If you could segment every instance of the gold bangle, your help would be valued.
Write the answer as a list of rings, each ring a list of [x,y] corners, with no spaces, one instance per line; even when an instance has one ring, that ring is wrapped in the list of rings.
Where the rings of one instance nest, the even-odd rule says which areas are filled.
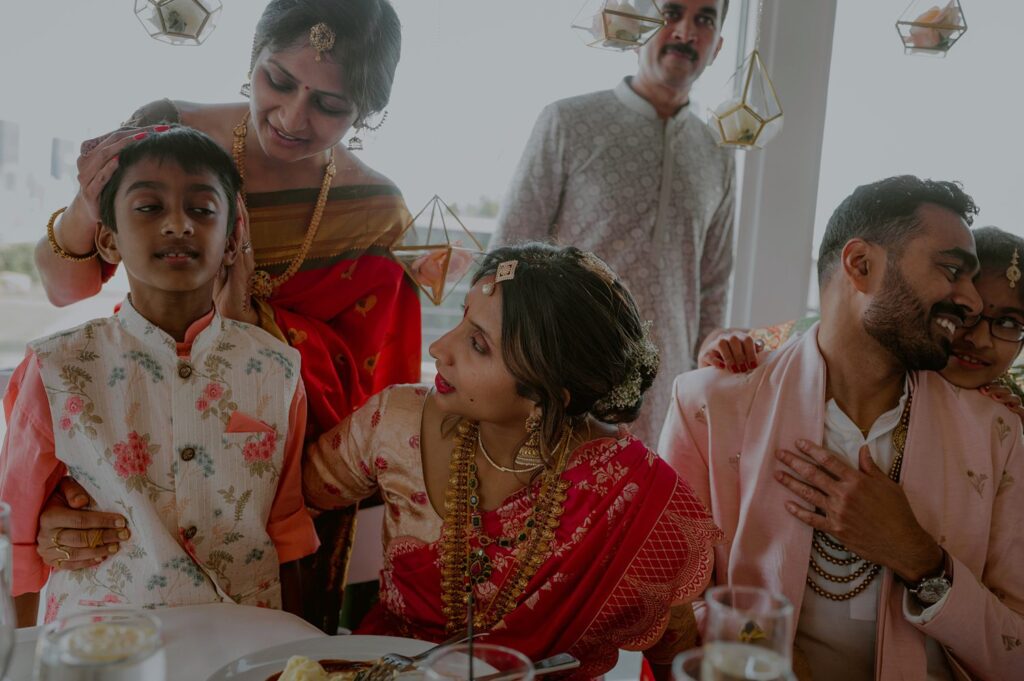
[[[98,249],[94,248],[90,253],[83,255],[76,255],[65,250],[59,245],[55,237],[54,226],[56,218],[66,211],[66,207],[62,207],[55,211],[51,216],[47,225],[47,238],[52,251],[58,256],[63,259],[74,262],[82,262],[92,259],[98,255]]]

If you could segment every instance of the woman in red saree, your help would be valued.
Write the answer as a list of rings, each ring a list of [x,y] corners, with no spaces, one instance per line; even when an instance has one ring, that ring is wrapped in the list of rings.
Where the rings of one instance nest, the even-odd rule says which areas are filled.
[[[627,291],[603,262],[574,248],[530,244],[496,250],[484,262],[467,297],[465,319],[430,347],[439,371],[433,392],[422,386],[394,386],[380,393],[308,449],[303,482],[308,504],[325,509],[344,507],[379,491],[387,507],[383,532],[385,561],[379,601],[358,631],[439,640],[466,627],[467,593],[474,597],[476,627],[489,630],[487,642],[508,645],[535,659],[569,651],[583,662],[575,678],[592,678],[613,667],[619,648],[647,650],[664,638],[672,606],[684,604],[702,592],[710,576],[711,550],[721,535],[686,483],[621,424],[635,418],[657,369],[657,355]]]

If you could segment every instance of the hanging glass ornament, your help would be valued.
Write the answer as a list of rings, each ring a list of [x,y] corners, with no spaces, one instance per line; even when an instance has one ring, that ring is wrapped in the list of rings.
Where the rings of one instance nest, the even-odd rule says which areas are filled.
[[[408,224],[401,233],[396,245],[391,248],[393,255],[406,272],[434,305],[440,305],[469,272],[475,259],[483,254],[485,248],[444,201],[436,194]]]
[[[944,56],[967,31],[967,26],[960,0],[950,0],[944,5],[933,5],[934,0],[913,0],[895,24],[906,54],[922,54],[938,56]]]
[[[175,45],[201,45],[215,28],[216,21],[222,8],[220,0],[135,0],[134,12],[144,27],[152,38]]]
[[[665,23],[659,4],[654,0],[588,0],[578,14],[572,25],[579,35],[583,37],[588,46],[623,51],[638,48],[650,40]]]
[[[743,149],[762,148],[783,129],[783,112],[780,101],[758,48],[763,7],[763,0],[758,5],[757,26],[753,50],[730,80],[728,88],[732,94],[722,103],[709,110],[707,122],[719,146],[732,147]]]

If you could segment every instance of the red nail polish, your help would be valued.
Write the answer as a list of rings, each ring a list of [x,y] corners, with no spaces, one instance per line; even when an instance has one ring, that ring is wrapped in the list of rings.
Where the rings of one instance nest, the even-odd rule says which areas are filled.
[[[745,373],[748,369],[747,370],[747,365],[746,363],[742,363],[739,368],[740,372],[741,372]]]
[[[168,125],[159,125],[154,128],[154,131],[159,133],[168,131],[171,127]]]
[[[758,367],[756,360],[755,362],[754,362],[750,365],[750,369],[752,370]]]
[[[147,137],[148,133],[144,132],[140,132],[133,136],[134,141],[135,140],[140,140],[146,137]]]

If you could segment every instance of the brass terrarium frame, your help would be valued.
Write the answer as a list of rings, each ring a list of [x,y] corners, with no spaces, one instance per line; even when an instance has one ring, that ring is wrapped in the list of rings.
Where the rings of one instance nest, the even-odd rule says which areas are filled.
[[[628,50],[640,47],[647,43],[666,23],[657,0],[605,0],[587,0],[573,22],[572,28],[589,35],[585,42],[590,47],[618,50]],[[637,31],[630,33],[623,26],[629,26],[629,22],[635,22]],[[651,13],[644,15],[641,5]],[[601,29],[600,36],[596,35],[598,25]]]
[[[942,2],[942,0],[912,0],[896,23],[896,29],[902,41],[905,54],[928,54],[943,57],[967,31],[967,23],[960,0],[946,0],[945,6],[931,5],[934,1]],[[934,17],[928,16],[938,10],[938,15]]]
[[[484,248],[480,242],[451,209],[439,196],[434,195],[406,226],[400,234],[396,245],[391,248],[393,255],[409,276],[434,305],[440,305],[457,286],[470,270],[469,262],[483,254]],[[421,244],[417,230],[417,221],[429,210],[429,220]],[[466,265],[462,271],[454,272],[455,280],[449,283],[448,279],[452,271],[453,255],[463,261],[456,265]],[[449,225],[449,221],[454,221],[451,230],[459,229],[458,235],[453,241]],[[435,277],[423,271],[429,269],[438,268]],[[462,245],[458,239],[465,237],[472,246]]]
[[[134,13],[152,38],[175,45],[200,45],[209,37],[215,26],[215,18],[222,8],[220,0],[135,0]],[[176,22],[181,20],[180,10],[191,10],[187,13],[191,16],[198,15],[200,22],[192,29],[183,30]]]
[[[778,96],[759,52],[756,48],[740,70],[744,70],[742,90],[738,98],[730,100],[709,112],[709,125],[715,134],[719,145],[740,148],[761,148],[782,129],[783,111]],[[753,102],[752,89],[760,88],[764,102]]]

